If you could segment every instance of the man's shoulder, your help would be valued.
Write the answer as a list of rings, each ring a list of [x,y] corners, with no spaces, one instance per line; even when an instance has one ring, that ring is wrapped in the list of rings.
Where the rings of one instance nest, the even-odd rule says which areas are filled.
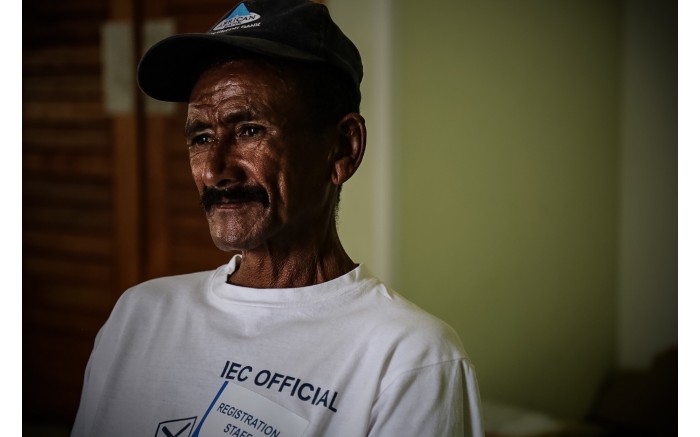
[[[131,291],[151,290],[162,289],[185,288],[205,282],[217,271],[215,270],[204,271],[160,277],[147,280],[136,285],[128,290]]]
[[[170,293],[187,290],[193,287],[202,286],[206,284],[211,276],[215,273],[215,269],[208,271],[204,271],[191,273],[160,277],[147,280],[136,285],[127,290],[124,294],[133,295],[137,295],[147,293],[159,293],[157,292]]]
[[[459,343],[458,336],[452,327],[442,319],[418,306],[411,301],[399,295],[398,302],[397,321],[401,319],[402,325],[416,340],[434,344],[435,341],[443,341],[449,343]]]
[[[123,310],[132,310],[137,307],[143,309],[149,308],[155,306],[161,307],[170,303],[175,303],[180,300],[194,298],[198,295],[204,293],[209,284],[211,277],[215,274],[216,270],[160,277],[148,280],[138,284],[126,290],[121,296],[115,307],[115,311]]]
[[[393,343],[401,349],[411,350],[416,353],[441,356],[445,359],[465,358],[465,354],[460,338],[454,329],[442,319],[417,305],[399,293],[381,283],[377,283],[380,292],[374,296],[380,298],[373,302],[364,322],[368,337],[373,339],[374,344],[380,344],[384,342]]]

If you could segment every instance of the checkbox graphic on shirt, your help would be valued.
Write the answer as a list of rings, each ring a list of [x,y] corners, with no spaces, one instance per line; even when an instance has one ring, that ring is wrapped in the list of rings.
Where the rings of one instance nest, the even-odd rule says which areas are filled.
[[[155,436],[156,437],[190,437],[192,431],[194,427],[197,417],[189,417],[191,418],[176,419],[159,423]]]

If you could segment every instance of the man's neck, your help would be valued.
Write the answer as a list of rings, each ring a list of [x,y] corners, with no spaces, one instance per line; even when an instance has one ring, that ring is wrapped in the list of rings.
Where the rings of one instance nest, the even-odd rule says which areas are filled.
[[[252,250],[242,251],[242,258],[236,271],[229,277],[228,282],[232,284],[253,288],[294,288],[318,284],[334,279],[347,273],[357,266],[350,258],[344,250],[336,233],[335,234],[328,239],[319,243],[292,247],[284,247],[268,245]]]

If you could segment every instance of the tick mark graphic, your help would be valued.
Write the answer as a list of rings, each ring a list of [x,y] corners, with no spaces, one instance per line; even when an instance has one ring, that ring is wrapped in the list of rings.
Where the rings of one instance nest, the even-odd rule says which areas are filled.
[[[190,427],[191,423],[187,423],[182,429],[175,434],[171,434],[173,433],[166,427],[168,426],[163,426],[162,430],[166,437],[177,437]]]

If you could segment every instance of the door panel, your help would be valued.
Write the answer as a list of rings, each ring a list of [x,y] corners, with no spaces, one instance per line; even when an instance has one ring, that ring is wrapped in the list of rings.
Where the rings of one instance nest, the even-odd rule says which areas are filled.
[[[204,31],[232,5],[229,0],[128,2],[113,0],[30,0],[23,2],[23,77],[22,176],[23,414],[25,423],[51,422],[70,428],[77,410],[85,367],[96,335],[124,288],[152,277],[211,269],[229,260],[231,254],[221,253],[212,244],[189,171],[183,132],[185,105],[176,105],[170,114],[151,114],[146,110],[145,97],[133,88],[135,105],[129,113],[120,114],[107,113],[104,102],[101,28],[116,19],[130,24],[135,42],[143,34],[132,30],[152,20],[167,18],[174,21],[177,31]]]

